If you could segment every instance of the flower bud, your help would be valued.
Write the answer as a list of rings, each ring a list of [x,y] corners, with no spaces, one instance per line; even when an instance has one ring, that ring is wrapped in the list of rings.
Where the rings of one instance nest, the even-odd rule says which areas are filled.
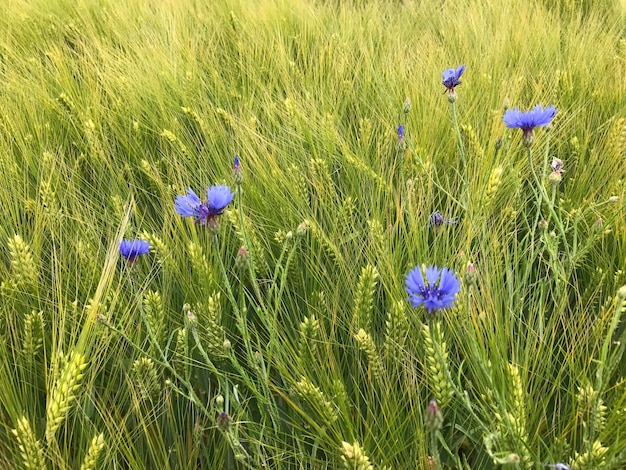
[[[218,409],[222,410],[223,408],[224,403],[224,399],[223,395],[219,394],[215,397],[215,403]]]
[[[477,281],[477,276],[476,269],[473,263],[468,263],[466,271],[464,277],[465,284],[469,286],[474,285],[476,285]]]
[[[307,234],[309,226],[309,221],[305,220],[297,227],[296,234],[299,237],[303,237]]]
[[[235,184],[239,186],[243,183],[244,177],[243,172],[238,155],[235,155],[234,160],[234,180]]]
[[[235,261],[235,266],[238,270],[243,271],[248,269],[250,261],[250,256],[248,251],[245,246],[241,246],[237,254]]]
[[[617,203],[619,200],[619,196],[613,195],[615,196],[611,196],[608,200],[608,203]]]
[[[197,317],[193,311],[189,310],[186,315],[186,319],[188,327],[193,330],[197,327],[197,323],[198,323]]]
[[[498,136],[495,140],[494,143],[495,151],[500,150],[503,144],[503,140],[502,136]]]
[[[562,177],[560,172],[556,171],[552,171],[548,177],[548,182],[552,185],[556,185],[562,181]]]
[[[408,114],[410,112],[412,105],[411,101],[409,97],[406,97],[404,102],[403,105],[403,110],[404,114]]]
[[[424,421],[427,430],[431,432],[435,432],[439,431],[442,427],[443,423],[443,416],[435,400],[433,398],[429,403],[429,404],[426,410]]]

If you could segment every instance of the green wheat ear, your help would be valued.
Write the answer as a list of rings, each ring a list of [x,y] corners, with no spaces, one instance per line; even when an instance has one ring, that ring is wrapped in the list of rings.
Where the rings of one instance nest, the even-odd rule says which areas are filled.
[[[24,329],[22,351],[25,359],[31,362],[35,360],[36,355],[43,345],[44,325],[43,312],[37,312],[33,310],[30,314],[26,315],[24,323]]]
[[[96,470],[98,462],[99,457],[102,451],[105,446],[104,434],[102,433],[93,438],[91,442],[82,464],[81,465],[80,470]]]
[[[8,246],[12,271],[12,275],[11,280],[13,285],[17,287],[22,286],[35,286],[38,275],[38,271],[31,248],[19,235],[16,234],[8,240]]]
[[[408,335],[409,327],[408,319],[406,315],[406,301],[397,301],[392,306],[388,313],[386,324],[385,337],[385,341],[384,345],[386,358],[390,361],[395,361],[399,360],[401,351],[403,350]]]
[[[335,407],[332,402],[328,400],[322,391],[317,387],[307,378],[303,376],[300,381],[295,384],[295,392],[314,409],[316,410],[326,423],[333,423],[338,417]]]
[[[454,394],[453,387],[450,381],[450,374],[448,364],[448,355],[445,342],[438,339],[442,337],[440,323],[436,321],[432,332],[428,325],[422,324],[422,330],[426,351],[426,357],[429,376],[429,383],[432,394],[441,407],[444,407],[450,403]]]
[[[605,462],[605,458],[609,448],[603,446],[600,441],[596,441],[593,442],[591,450],[586,450],[585,452],[581,453],[576,452],[574,457],[571,462],[571,470],[594,470],[602,468]],[[588,443],[583,443],[584,447],[588,447]]]
[[[165,328],[164,321],[165,312],[161,295],[158,291],[148,291],[144,296],[143,303],[146,316],[146,320],[157,342],[159,343]]]
[[[46,468],[42,448],[30,426],[28,419],[24,416],[18,419],[17,427],[11,431],[16,437],[18,441],[18,444],[24,467],[28,470],[40,470]]]
[[[349,443],[344,441],[342,444],[342,452],[341,459],[344,465],[347,470],[374,470],[374,466],[370,462],[368,457],[360,446],[358,442]]]
[[[61,375],[54,386],[50,395],[51,397],[48,403],[46,418],[46,428],[45,435],[48,442],[52,441],[56,432],[66,417],[70,409],[72,403],[76,397],[76,392],[81,388],[81,381],[84,375],[83,372],[87,366],[86,358],[83,354],[76,352],[72,352],[62,368]]]
[[[361,328],[368,330],[371,328],[372,318],[373,301],[379,276],[377,269],[372,265],[367,265],[362,269],[356,291],[352,322],[354,330],[357,331]]]
[[[159,384],[157,371],[152,359],[145,357],[137,360],[133,363],[132,371],[133,385],[141,400],[146,401],[150,401],[156,397],[159,391]]]
[[[369,367],[373,379],[379,380],[381,378],[383,370],[383,365],[379,355],[378,354],[376,346],[370,334],[369,334],[362,328],[355,334],[355,338],[358,344],[359,349],[365,353],[368,359]]]

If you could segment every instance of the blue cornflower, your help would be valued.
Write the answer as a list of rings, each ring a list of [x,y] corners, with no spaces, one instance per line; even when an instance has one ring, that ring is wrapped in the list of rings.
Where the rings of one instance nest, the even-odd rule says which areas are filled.
[[[422,273],[422,268],[417,266],[409,272],[406,278],[405,287],[409,296],[407,300],[410,301],[413,307],[418,307],[423,304],[430,315],[438,310],[453,306],[456,300],[456,295],[460,290],[461,284],[455,273],[447,268],[438,269],[437,266],[430,265],[425,271],[427,283],[425,283]]]
[[[235,155],[234,160],[234,180],[235,182],[238,186],[242,184],[244,179],[243,174],[243,170],[241,166],[240,160],[238,155]]]
[[[226,207],[232,200],[234,196],[229,187],[225,185],[216,185],[207,188],[207,201],[203,203],[193,190],[188,189],[186,196],[177,196],[174,204],[175,210],[178,214],[184,217],[196,217],[196,222],[200,222],[203,225],[220,215]]]
[[[460,78],[465,70],[465,65],[461,65],[455,69],[451,68],[444,70],[442,74],[442,83],[446,88],[448,92],[453,93],[455,87],[461,84]]]
[[[120,254],[124,257],[130,262],[135,262],[137,257],[144,254],[148,253],[150,249],[150,244],[148,241],[140,239],[128,240],[130,239],[123,239],[120,244],[119,247]]]
[[[508,128],[518,128],[523,130],[523,140],[526,146],[530,147],[533,141],[533,129],[537,127],[549,125],[558,110],[552,105],[544,108],[538,103],[532,110],[526,111],[520,111],[517,107],[511,110],[507,110],[503,116],[503,120]]]
[[[512,110],[507,110],[503,116],[503,120],[508,128],[521,128],[525,133],[530,132],[536,127],[548,125],[556,114],[557,110],[553,105],[549,106],[544,110],[540,104],[537,104],[532,110],[526,111],[520,111],[517,107]]]

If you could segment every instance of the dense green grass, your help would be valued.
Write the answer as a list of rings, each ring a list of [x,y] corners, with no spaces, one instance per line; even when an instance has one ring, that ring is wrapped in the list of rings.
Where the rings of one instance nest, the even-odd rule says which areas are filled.
[[[626,6],[624,1],[399,2],[279,1],[10,1],[0,16],[0,206],[0,330],[0,466],[10,468],[368,468],[437,468],[526,468],[564,461],[577,470],[626,467],[625,299],[616,294],[625,282]],[[464,281],[456,306],[432,316],[407,304],[405,275],[418,264],[448,266]],[[241,156],[245,181],[220,222],[219,235],[173,212],[174,198],[190,187],[201,195],[211,184],[226,183],[234,189],[233,155]],[[552,126],[536,129],[531,161],[541,185],[537,185],[519,130],[503,127],[505,106],[528,108],[538,103],[559,108]],[[442,69],[466,65],[453,114],[440,81]],[[148,238],[153,250],[131,265],[117,254],[121,238]],[[431,397],[439,403],[444,427],[431,434],[426,410]],[[553,156],[565,161],[563,180],[552,186],[547,180]],[[434,210],[459,222],[436,229],[427,225]],[[407,150],[397,148],[398,124],[405,125]],[[249,265],[242,266],[237,253],[242,244],[249,252]],[[468,262],[475,266],[475,279],[465,275]],[[409,112],[402,111],[405,96],[413,103]]]

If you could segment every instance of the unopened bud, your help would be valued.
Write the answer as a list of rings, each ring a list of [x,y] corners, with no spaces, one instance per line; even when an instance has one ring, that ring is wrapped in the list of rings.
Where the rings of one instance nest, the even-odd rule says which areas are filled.
[[[193,311],[189,310],[186,315],[187,324],[191,330],[195,329],[197,326],[198,320],[197,322],[197,317]]]
[[[223,408],[224,403],[224,399],[223,395],[219,394],[215,397],[215,403],[218,409],[222,410]]]
[[[308,228],[309,223],[306,220],[299,224],[296,231],[297,236],[302,237],[306,236],[309,226]]]
[[[617,294],[618,299],[620,299],[620,301],[624,301],[626,298],[626,285],[625,285],[618,289]]]
[[[439,431],[442,427],[443,423],[443,416],[439,407],[433,398],[429,403],[429,404],[426,410],[424,422],[427,430],[431,432],[435,432]]]
[[[235,267],[239,270],[243,271],[248,269],[250,261],[250,256],[248,251],[245,246],[241,246],[237,254],[235,261]]]
[[[475,285],[477,282],[477,275],[475,266],[471,263],[468,263],[466,271],[464,276],[464,280],[467,285]]]
[[[404,114],[408,114],[410,112],[412,105],[411,101],[409,97],[406,97],[404,102],[403,105],[403,110]]]
[[[619,200],[619,196],[613,195],[615,196],[611,196],[608,200],[608,203],[617,203]]]
[[[503,143],[503,139],[502,136],[498,136],[495,140],[494,142],[494,146],[496,150],[498,150],[502,147]]]
[[[562,174],[557,171],[552,171],[548,177],[548,182],[552,185],[556,185],[562,181],[562,176],[560,175]]]
[[[244,177],[243,171],[240,163],[239,156],[235,154],[234,161],[234,180],[235,184],[240,185],[243,183]]]

